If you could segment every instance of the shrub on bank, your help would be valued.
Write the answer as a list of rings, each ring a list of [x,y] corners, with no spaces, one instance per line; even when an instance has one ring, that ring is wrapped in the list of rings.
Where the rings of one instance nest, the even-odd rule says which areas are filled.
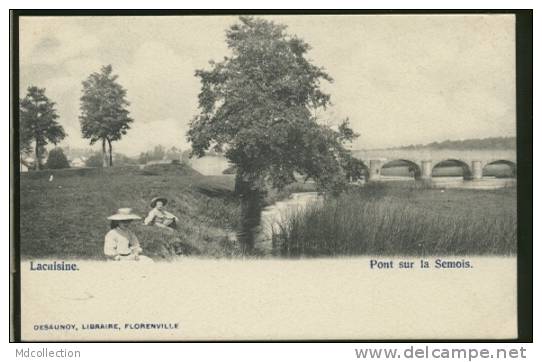
[[[58,147],[53,149],[49,152],[47,160],[45,164],[45,168],[48,169],[58,169],[69,168],[70,166],[69,162],[67,158],[62,149]]]

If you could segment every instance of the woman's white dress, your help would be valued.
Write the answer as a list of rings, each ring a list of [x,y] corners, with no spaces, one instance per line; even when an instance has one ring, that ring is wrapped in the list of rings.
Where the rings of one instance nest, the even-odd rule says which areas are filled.
[[[117,227],[117,228],[112,229],[105,235],[104,250],[104,254],[109,257],[129,261],[151,261],[153,260],[143,255],[138,255],[142,250],[139,240],[134,233],[129,230],[123,230]]]

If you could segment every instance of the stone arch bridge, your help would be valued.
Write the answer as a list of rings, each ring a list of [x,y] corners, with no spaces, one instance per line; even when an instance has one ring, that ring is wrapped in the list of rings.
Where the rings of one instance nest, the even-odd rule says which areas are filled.
[[[415,149],[411,150],[407,149],[385,149],[381,150],[361,150],[353,151],[353,156],[364,162],[369,180],[377,180],[381,178],[382,174],[382,169],[392,165],[396,165],[407,166],[412,176],[418,179],[432,179],[435,168],[452,166],[461,167],[463,171],[463,175],[464,179],[481,179],[484,175],[485,168],[489,165],[508,165],[515,177],[517,163],[515,150],[443,150]]]

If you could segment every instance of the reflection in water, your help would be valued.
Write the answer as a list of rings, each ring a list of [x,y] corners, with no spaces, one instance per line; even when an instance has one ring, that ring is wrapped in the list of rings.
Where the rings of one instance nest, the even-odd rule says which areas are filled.
[[[468,189],[491,190],[514,186],[516,185],[516,178],[494,178],[490,177],[484,178],[477,180],[465,180],[461,177],[433,177],[431,181],[431,185],[436,188],[457,188]]]
[[[467,180],[460,176],[453,176],[451,177],[433,177],[429,183],[430,186],[434,188],[447,188],[468,189],[491,190],[515,186],[517,183],[516,178],[505,178],[485,177],[481,179],[473,180]],[[381,182],[412,182],[413,178],[401,176],[382,176],[380,179]],[[417,182],[426,182],[421,180]]]
[[[301,211],[307,207],[307,206],[323,200],[323,195],[319,194],[316,192],[303,192],[299,193],[294,193],[287,199],[266,207],[261,211],[261,219],[258,227],[254,229],[255,243],[255,248],[261,253],[265,255],[271,255],[273,247],[272,240],[273,230],[277,230],[280,226],[280,224],[289,218],[294,213]]]
[[[242,214],[241,227],[237,234],[237,238],[243,250],[244,254],[250,254],[254,253],[270,255],[272,251],[272,237],[273,229],[276,229],[282,221],[286,220],[291,213],[301,210],[311,203],[317,201],[322,200],[323,196],[313,192],[294,193],[287,199],[265,207],[263,207],[264,199],[262,193],[255,192],[243,195],[241,203]]]
[[[264,194],[258,191],[250,190],[252,191],[243,193],[241,197],[241,222],[240,229],[237,234],[237,238],[242,248],[243,254],[249,254],[253,252],[254,247],[256,230],[260,222],[263,204],[264,202]]]

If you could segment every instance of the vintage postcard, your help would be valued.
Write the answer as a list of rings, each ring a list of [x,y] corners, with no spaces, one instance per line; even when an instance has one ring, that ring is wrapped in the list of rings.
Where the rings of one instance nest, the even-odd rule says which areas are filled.
[[[13,297],[12,308],[15,341],[193,341],[518,339],[518,246],[533,240],[519,240],[518,195],[522,175],[521,162],[533,157],[517,150],[518,136],[532,119],[518,117],[518,89],[517,14],[509,13],[233,14],[42,14],[12,13],[14,101],[13,119]]]

